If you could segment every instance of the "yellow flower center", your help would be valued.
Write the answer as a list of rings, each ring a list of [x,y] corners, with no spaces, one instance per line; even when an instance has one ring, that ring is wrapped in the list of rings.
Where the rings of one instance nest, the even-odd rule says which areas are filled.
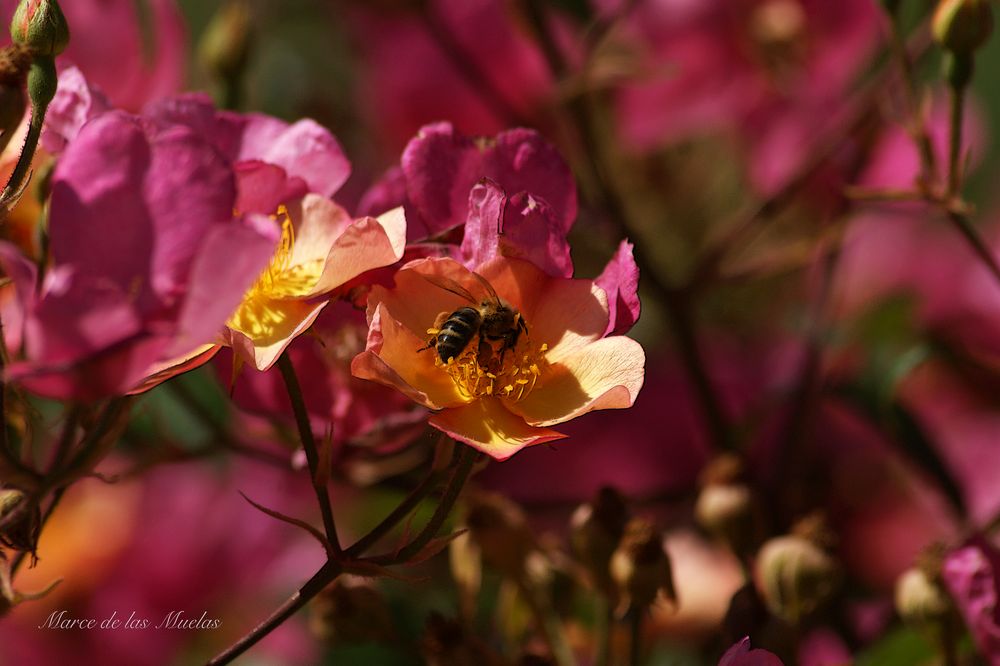
[[[545,357],[549,345],[543,344],[533,349],[529,340],[522,339],[515,349],[506,350],[501,364],[495,352],[487,362],[480,357],[478,334],[467,346],[459,356],[444,363],[435,353],[435,364],[448,372],[462,395],[467,398],[496,397],[504,398],[517,402],[527,396],[533,389],[547,364]]]
[[[279,302],[283,299],[292,299],[307,295],[309,291],[318,281],[324,266],[324,259],[315,259],[293,265],[292,261],[295,236],[293,225],[285,207],[280,206],[274,219],[281,220],[282,234],[272,259],[244,296],[240,305],[227,322],[228,327],[241,331],[254,339],[265,337],[279,326],[289,315]]]

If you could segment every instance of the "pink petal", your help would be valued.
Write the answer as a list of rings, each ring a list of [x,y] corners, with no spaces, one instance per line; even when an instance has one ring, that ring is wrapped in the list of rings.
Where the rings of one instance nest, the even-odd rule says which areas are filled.
[[[145,377],[128,391],[128,395],[136,395],[147,391],[174,377],[199,367],[212,359],[222,347],[216,344],[207,344],[196,348],[184,355],[155,363],[147,368]]]
[[[484,398],[460,407],[450,408],[433,414],[429,421],[430,425],[444,432],[457,441],[466,443],[500,461],[505,460],[525,447],[564,438],[564,434],[548,429],[529,426],[524,420],[506,410],[498,399]]]
[[[170,356],[179,356],[198,346],[214,340],[228,319],[240,304],[245,294],[269,263],[280,235],[274,222],[262,216],[249,216],[213,226],[207,233],[193,262],[187,292],[178,320],[174,341],[166,353]]]
[[[448,122],[424,126],[407,147],[402,158],[402,167],[407,179],[407,191],[410,200],[431,235],[464,224],[467,217],[469,193],[473,186],[483,178],[489,178],[508,192],[528,192],[550,205],[560,231],[567,232],[575,219],[577,208],[575,183],[568,168],[554,148],[533,130],[519,129],[503,132],[492,140],[474,141],[458,134]]]
[[[273,214],[278,208],[280,204],[300,198],[308,192],[306,184],[300,178],[289,178],[284,169],[278,166],[255,160],[237,163],[234,167],[237,181],[237,195],[236,210],[242,212],[255,212],[265,214]]]
[[[42,142],[46,151],[56,156],[64,150],[66,143],[75,139],[84,124],[95,117],[104,113],[112,108],[111,102],[98,90],[92,87],[77,67],[68,67],[59,74],[57,93],[47,109]]]
[[[258,160],[283,167],[290,177],[297,177],[305,181],[310,191],[329,197],[340,188],[350,175],[350,165],[339,144],[329,131],[310,119],[300,120],[290,125],[282,121],[260,114],[248,114],[241,118],[243,129],[240,146],[235,160]]]
[[[532,263],[551,275],[563,277],[572,277],[573,267],[565,232],[550,205],[523,191],[509,198],[495,182],[485,178],[470,190],[469,211],[462,244],[462,253],[467,265],[476,267],[499,255],[523,259]]]
[[[717,666],[783,666],[781,660],[774,654],[765,650],[759,649],[755,649],[751,650],[749,637],[745,637],[740,641],[727,650]]]
[[[1000,666],[1000,551],[983,537],[976,537],[967,545],[949,554],[942,567],[942,574],[945,584],[970,630],[979,650],[991,666]]]
[[[624,239],[615,254],[595,282],[607,293],[609,312],[609,321],[605,335],[619,335],[628,332],[638,319],[640,312],[640,303],[638,295],[639,272],[633,256],[633,245]]]

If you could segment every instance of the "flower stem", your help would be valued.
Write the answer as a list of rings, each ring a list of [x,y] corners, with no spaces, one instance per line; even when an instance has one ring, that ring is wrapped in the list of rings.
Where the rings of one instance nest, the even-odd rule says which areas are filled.
[[[957,84],[951,87],[950,96],[950,135],[947,192],[948,198],[958,195],[961,187],[962,171],[962,150],[964,105],[966,85],[962,84]]]
[[[326,483],[319,480],[326,477],[320,474],[319,463],[320,458],[302,393],[293,365],[287,354],[282,354],[279,358],[277,364],[286,387],[292,406],[302,445],[306,455],[312,484],[315,492],[322,516],[325,534],[334,552],[339,555],[342,551],[338,536],[330,499]]]
[[[31,116],[25,140],[17,162],[0,196],[0,205],[6,206],[20,194],[23,189],[40,137],[44,124],[44,119],[47,106],[37,106],[32,108]]]
[[[230,663],[253,646],[304,606],[336,578],[341,572],[341,565],[335,561],[328,561],[309,580],[266,619],[224,651],[208,662],[209,666],[219,666]]]
[[[435,537],[449,515],[462,491],[475,463],[479,457],[477,452],[467,446],[461,445],[456,448],[457,463],[448,485],[434,513],[424,528],[412,541],[395,553],[385,554],[369,558],[370,562],[381,565],[387,565],[405,563],[416,555]]]
[[[630,644],[629,662],[630,666],[638,666],[641,664],[642,650],[642,632],[643,610],[633,608],[629,613],[629,622]]]

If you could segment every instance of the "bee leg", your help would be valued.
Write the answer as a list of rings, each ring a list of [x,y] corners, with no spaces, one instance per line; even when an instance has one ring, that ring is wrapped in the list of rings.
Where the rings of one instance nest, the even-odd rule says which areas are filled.
[[[494,369],[490,367],[493,359],[493,348],[486,338],[480,335],[477,351],[477,362],[480,367],[484,367],[491,371]]]

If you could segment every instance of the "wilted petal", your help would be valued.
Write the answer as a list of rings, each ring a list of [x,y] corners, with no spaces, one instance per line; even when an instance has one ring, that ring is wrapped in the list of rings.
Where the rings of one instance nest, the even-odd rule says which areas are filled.
[[[771,652],[761,649],[750,649],[750,637],[745,637],[740,641],[733,645],[723,656],[718,666],[783,666],[781,660]]]
[[[357,377],[376,381],[399,390],[418,403],[433,410],[465,404],[469,400],[461,396],[450,376],[434,364],[434,349],[421,349],[427,347],[427,341],[419,338],[393,317],[384,304],[379,303],[372,312],[366,350],[354,358],[351,367],[352,374]]]
[[[616,336],[596,341],[579,349],[544,368],[535,389],[519,402],[510,403],[507,408],[523,417],[527,423],[538,426],[546,426],[561,423],[596,409],[621,409],[631,407],[643,384],[645,359],[642,347],[635,341],[623,336]]]
[[[624,239],[615,254],[595,282],[607,295],[609,311],[609,323],[604,335],[620,335],[628,332],[638,319],[640,312],[640,303],[638,295],[639,272],[633,256],[633,245]]]
[[[508,198],[496,182],[485,179],[472,188],[469,197],[469,213],[463,236],[462,251],[466,264],[474,267],[482,264],[499,255],[527,260],[551,275],[561,277],[571,277],[573,273],[572,261],[565,231],[552,208],[544,201],[535,199],[531,194],[520,192]]]
[[[980,651],[991,666],[1000,666],[1000,551],[984,538],[976,537],[967,545],[954,551],[947,556],[941,570],[944,582],[970,630]]]
[[[461,407],[443,410],[430,416],[429,424],[455,439],[466,443],[498,460],[504,460],[525,447],[564,438],[566,436],[551,429],[534,427],[526,424],[522,418],[507,411],[499,399],[479,399]]]

